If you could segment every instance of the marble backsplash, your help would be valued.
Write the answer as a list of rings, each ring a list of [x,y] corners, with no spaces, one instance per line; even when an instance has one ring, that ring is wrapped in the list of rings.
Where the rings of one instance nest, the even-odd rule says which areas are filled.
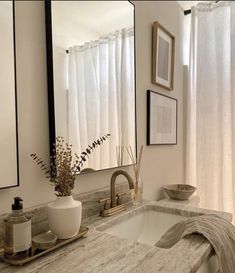
[[[104,204],[98,203],[98,200],[105,198],[110,197],[110,187],[106,187],[96,190],[80,194],[74,195],[74,199],[78,200],[82,202],[82,220],[86,219],[89,217],[98,215],[103,208]],[[24,212],[31,218],[32,224],[32,236],[40,233],[45,232],[49,229],[47,215],[47,204],[43,204],[43,205],[31,208],[25,209]],[[131,191],[130,191],[127,183],[118,183],[116,186],[116,193],[126,192],[127,194],[122,198],[122,202],[127,204],[127,206],[131,205],[132,203],[131,195]],[[4,220],[7,216],[7,214],[2,214],[4,215],[0,215],[0,249],[3,245],[3,226]]]

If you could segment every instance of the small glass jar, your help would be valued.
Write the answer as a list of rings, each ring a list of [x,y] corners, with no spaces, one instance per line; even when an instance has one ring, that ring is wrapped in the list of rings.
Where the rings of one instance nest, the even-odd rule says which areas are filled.
[[[134,188],[132,196],[133,198],[133,202],[138,202],[142,201],[143,195],[143,182],[141,177],[140,176],[138,177],[134,180],[134,184],[135,188]]]

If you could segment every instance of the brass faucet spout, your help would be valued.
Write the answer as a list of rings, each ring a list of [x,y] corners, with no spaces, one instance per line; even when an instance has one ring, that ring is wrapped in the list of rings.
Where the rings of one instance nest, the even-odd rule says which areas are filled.
[[[116,202],[116,194],[115,185],[116,179],[118,175],[122,175],[125,176],[128,182],[129,186],[130,189],[134,189],[134,183],[132,179],[129,174],[125,171],[121,170],[117,170],[119,171],[114,172],[111,178],[111,208],[113,208],[117,205]]]

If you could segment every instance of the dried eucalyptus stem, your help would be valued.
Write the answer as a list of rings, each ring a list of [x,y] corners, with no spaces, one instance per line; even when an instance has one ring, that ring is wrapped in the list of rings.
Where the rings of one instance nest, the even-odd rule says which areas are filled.
[[[72,145],[65,142],[64,138],[60,136],[56,137],[56,141],[54,144],[53,154],[50,158],[50,167],[35,153],[30,155],[45,174],[48,179],[53,183],[55,187],[55,191],[57,192],[56,196],[70,196],[74,188],[75,176],[81,172],[83,167],[84,163],[92,152],[106,140],[107,140],[110,134],[105,134],[107,135],[102,136],[96,140],[83,151],[79,157],[77,154],[72,155]]]

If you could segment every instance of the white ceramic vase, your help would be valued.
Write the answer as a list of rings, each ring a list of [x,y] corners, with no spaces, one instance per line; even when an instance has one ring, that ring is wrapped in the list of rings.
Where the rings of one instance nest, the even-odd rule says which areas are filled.
[[[80,229],[82,212],[82,203],[79,201],[74,200],[72,196],[70,196],[62,197],[58,196],[55,202],[48,205],[48,218],[50,230],[56,235],[58,239],[68,239],[76,235]]]

